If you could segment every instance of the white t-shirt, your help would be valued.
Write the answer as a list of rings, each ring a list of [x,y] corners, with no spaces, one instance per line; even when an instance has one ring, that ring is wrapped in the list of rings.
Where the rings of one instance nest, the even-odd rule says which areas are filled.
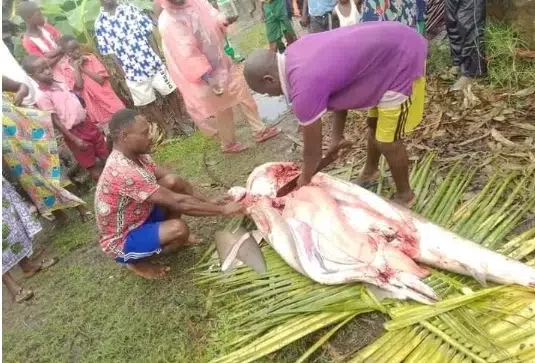
[[[7,47],[3,41],[1,47],[1,58],[3,59],[1,69],[2,75],[7,77],[14,81],[25,84],[29,89],[29,93],[27,97],[23,100],[23,105],[28,106],[34,105],[37,93],[40,92],[37,84],[34,80],[29,77],[16,60]]]

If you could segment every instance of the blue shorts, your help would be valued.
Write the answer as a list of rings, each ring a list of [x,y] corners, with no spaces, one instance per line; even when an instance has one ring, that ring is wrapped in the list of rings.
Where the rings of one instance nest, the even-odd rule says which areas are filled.
[[[159,254],[162,250],[160,245],[159,230],[160,223],[165,220],[165,213],[164,209],[158,206],[155,206],[146,221],[140,226],[129,233],[123,247],[123,253],[118,257],[115,260],[120,263],[131,263],[155,254]]]

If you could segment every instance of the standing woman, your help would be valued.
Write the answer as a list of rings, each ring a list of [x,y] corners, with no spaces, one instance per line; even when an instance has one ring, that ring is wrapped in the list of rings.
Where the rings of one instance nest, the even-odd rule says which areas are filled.
[[[10,272],[11,269],[18,264],[21,268],[25,277],[29,277],[41,270],[47,269],[56,263],[56,259],[46,259],[36,263],[28,258],[33,254],[33,238],[40,232],[42,228],[38,221],[33,218],[29,209],[26,204],[7,180],[3,176],[2,181],[2,281],[13,298],[18,303],[26,301],[33,297],[33,292],[24,288],[18,281],[14,279]]]
[[[235,131],[233,107],[239,105],[255,136],[255,141],[259,143],[277,135],[281,130],[265,126],[260,118],[257,106],[240,71],[223,50],[224,34],[228,25],[237,19],[227,19],[205,0],[160,0],[163,9],[158,22],[163,45],[163,50],[169,70],[173,80],[182,94],[188,112],[201,131],[210,136],[218,136],[221,142],[223,152],[234,153],[246,150],[246,146],[235,141]]]

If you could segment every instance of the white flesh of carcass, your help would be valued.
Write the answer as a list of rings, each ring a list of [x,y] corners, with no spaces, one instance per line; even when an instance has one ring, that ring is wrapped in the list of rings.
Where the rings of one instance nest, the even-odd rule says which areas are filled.
[[[248,178],[246,188],[235,187],[228,192],[247,207],[249,213],[272,248],[295,270],[321,284],[336,284],[360,281],[374,285],[390,292],[392,296],[401,299],[410,299],[429,304],[438,298],[433,290],[420,280],[429,274],[426,269],[418,265],[415,261],[450,271],[474,277],[483,284],[487,280],[505,284],[520,284],[526,286],[535,286],[535,269],[491,251],[460,237],[413,214],[408,210],[391,204],[377,195],[358,186],[321,173],[314,177],[311,184],[282,198],[276,198],[277,190],[300,171],[291,163],[267,163],[255,169]]]

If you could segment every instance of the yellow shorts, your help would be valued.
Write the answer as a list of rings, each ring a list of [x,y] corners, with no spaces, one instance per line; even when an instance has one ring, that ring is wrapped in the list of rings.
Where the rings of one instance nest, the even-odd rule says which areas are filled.
[[[378,118],[375,136],[377,141],[385,143],[390,143],[400,139],[411,132],[421,123],[423,116],[426,80],[425,77],[420,77],[413,82],[411,96],[399,106],[391,108],[373,108],[368,111],[368,116]]]

